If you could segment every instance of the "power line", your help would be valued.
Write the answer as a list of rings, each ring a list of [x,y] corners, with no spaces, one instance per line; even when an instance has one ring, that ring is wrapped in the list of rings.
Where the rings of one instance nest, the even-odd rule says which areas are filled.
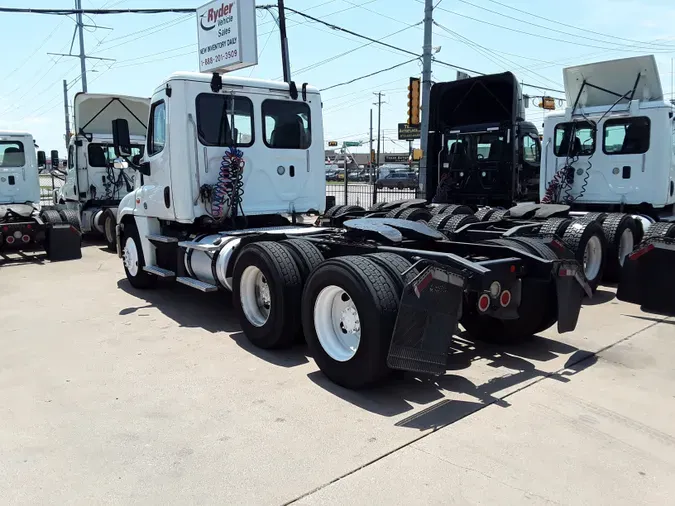
[[[568,44],[584,47],[588,47],[606,50],[616,50],[615,48],[611,48],[589,44],[582,43],[533,33],[511,27],[489,22],[450,10],[439,7],[439,10],[470,20],[517,33]],[[644,52],[641,50],[621,49],[624,51],[635,52]],[[420,0],[415,0],[419,3],[424,3]],[[605,42],[608,44],[611,42]]]
[[[325,91],[342,86],[347,85],[360,80],[382,73],[392,70],[410,63],[419,59],[419,57],[417,57],[400,63],[387,68],[376,71],[353,79],[352,80],[336,84],[319,90],[321,92]]]
[[[552,20],[543,16],[535,14],[534,13],[519,9],[495,0],[487,0],[490,2],[524,14],[527,14],[533,17],[574,29],[587,32],[589,30],[565,23],[561,21]],[[607,34],[593,30],[594,33],[601,36],[625,41],[641,45],[652,45],[666,48],[670,48],[675,50],[675,46],[664,44],[657,44],[647,41],[640,41]]]
[[[587,36],[575,34],[530,22],[493,10],[483,6],[477,5],[467,0],[457,0],[460,2],[478,9],[498,15],[521,23],[525,23],[531,26],[533,26],[573,37],[584,39],[605,44],[612,43],[608,41]],[[670,50],[675,50],[675,47],[671,47]],[[653,50],[653,48],[648,48],[649,50]]]
[[[286,7],[286,10],[326,26],[333,30],[343,32],[369,41],[372,43],[380,45],[401,52],[414,56],[418,58],[421,56],[411,51],[407,50],[369,37],[350,30],[345,28],[343,28],[306,14],[291,8]],[[480,72],[463,67],[438,60],[433,60],[438,63],[444,65],[466,72],[478,74],[483,74]]]
[[[149,14],[172,13],[196,13],[196,8],[174,8],[152,9],[62,9],[45,9],[23,8],[0,7],[0,13],[21,13],[34,14],[57,15],[63,15],[65,16],[78,14],[85,15],[136,14]]]

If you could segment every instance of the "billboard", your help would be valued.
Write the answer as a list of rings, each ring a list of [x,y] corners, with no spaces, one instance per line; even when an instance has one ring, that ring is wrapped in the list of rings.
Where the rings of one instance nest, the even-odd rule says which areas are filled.
[[[408,140],[415,140],[420,139],[420,130],[421,130],[419,125],[409,125],[406,123],[398,123],[398,139],[403,141]]]
[[[215,72],[222,73],[256,65],[258,61],[256,20],[255,11],[255,0],[216,0],[196,9],[198,37],[199,65],[200,72]]]

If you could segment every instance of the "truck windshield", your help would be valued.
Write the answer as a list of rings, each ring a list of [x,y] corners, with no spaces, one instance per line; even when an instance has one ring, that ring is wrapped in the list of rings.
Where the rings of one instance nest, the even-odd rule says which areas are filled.
[[[491,161],[489,162],[501,161],[505,152],[506,144],[505,137],[502,132],[484,132],[480,133],[462,134],[454,138],[449,139],[447,143],[448,155],[451,159],[454,155],[459,158],[463,157],[476,162]]]
[[[114,151],[114,146],[110,144],[92,143],[88,145],[87,153],[88,155],[88,164],[92,167],[109,167],[117,158],[117,157]],[[143,145],[132,145],[132,156],[141,155],[143,154]]]
[[[21,167],[25,165],[25,155],[23,143],[16,141],[0,141],[0,167]]]

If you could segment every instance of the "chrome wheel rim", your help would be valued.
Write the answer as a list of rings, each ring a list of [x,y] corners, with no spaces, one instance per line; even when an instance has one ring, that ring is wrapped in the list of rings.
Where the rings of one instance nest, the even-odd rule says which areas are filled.
[[[361,337],[361,331],[360,316],[351,296],[339,286],[331,285],[322,289],[318,295],[314,305],[314,324],[318,339],[324,351],[333,359],[339,362],[346,362],[353,358],[359,348]]]
[[[602,262],[602,244],[599,237],[597,235],[593,235],[587,243],[584,252],[584,270],[587,280],[594,280],[598,275]]]
[[[619,246],[618,250],[619,264],[623,266],[626,257],[633,251],[634,247],[634,237],[631,229],[627,228],[621,234]]]
[[[257,327],[262,327],[268,321],[271,310],[271,293],[267,278],[259,268],[255,266],[248,266],[243,272],[240,281],[240,299],[243,311],[248,321],[253,325]]]
[[[139,268],[139,257],[137,247],[135,242],[131,236],[126,239],[123,255],[123,261],[126,268],[130,275],[134,277],[138,274]]]

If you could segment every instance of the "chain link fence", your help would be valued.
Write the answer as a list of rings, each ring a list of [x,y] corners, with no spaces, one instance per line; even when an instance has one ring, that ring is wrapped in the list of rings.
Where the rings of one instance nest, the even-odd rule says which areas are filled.
[[[39,175],[40,185],[40,205],[50,205],[54,203],[54,197],[53,199],[54,190],[63,186],[64,182],[64,178],[62,175],[54,173],[44,173]]]

